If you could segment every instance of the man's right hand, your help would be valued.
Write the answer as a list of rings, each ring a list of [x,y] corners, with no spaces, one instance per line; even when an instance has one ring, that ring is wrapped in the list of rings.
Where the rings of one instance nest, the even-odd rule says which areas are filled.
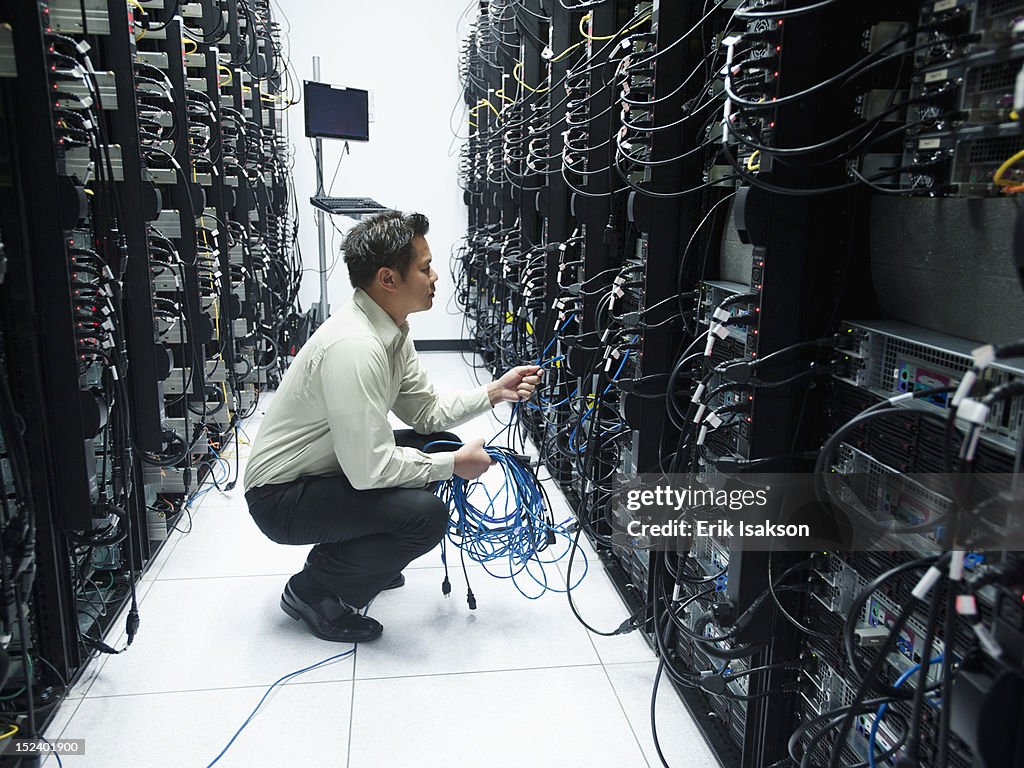
[[[454,452],[454,475],[467,480],[473,480],[479,477],[490,467],[493,462],[491,458],[483,448],[484,442],[483,438],[478,438],[468,442]]]

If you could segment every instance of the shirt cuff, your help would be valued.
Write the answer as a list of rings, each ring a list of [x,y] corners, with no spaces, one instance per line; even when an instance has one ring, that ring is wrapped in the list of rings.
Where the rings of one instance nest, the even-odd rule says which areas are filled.
[[[493,409],[494,405],[490,401],[488,390],[488,385],[485,384],[475,390],[470,391],[471,398],[477,401],[474,410],[477,414],[486,412]]]
[[[454,452],[441,452],[437,453],[428,454],[432,465],[429,470],[428,476],[430,482],[446,480],[452,477],[454,473]]]

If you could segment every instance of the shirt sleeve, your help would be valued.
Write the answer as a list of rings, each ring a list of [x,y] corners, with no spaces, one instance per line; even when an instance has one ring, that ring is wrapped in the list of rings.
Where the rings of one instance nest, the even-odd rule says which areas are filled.
[[[486,386],[470,390],[445,393],[438,393],[423,368],[411,340],[407,338],[401,351],[402,381],[398,397],[392,409],[399,418],[420,434],[428,434],[452,428],[492,409]]]
[[[391,487],[420,487],[452,476],[454,469],[454,455],[449,452],[428,455],[416,449],[396,446],[392,429],[387,417],[389,409],[388,396],[389,362],[378,340],[367,337],[349,337],[340,340],[325,351],[320,367],[321,386],[334,450],[342,471],[356,490]]]

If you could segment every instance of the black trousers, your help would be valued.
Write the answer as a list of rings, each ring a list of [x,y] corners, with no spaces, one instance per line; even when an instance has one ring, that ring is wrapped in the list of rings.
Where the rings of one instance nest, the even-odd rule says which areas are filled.
[[[447,506],[429,489],[392,488],[356,490],[344,475],[326,477],[306,476],[289,483],[264,485],[249,490],[245,495],[251,515],[262,532],[277,543],[292,545],[316,544],[318,555],[303,572],[303,579],[319,592],[337,596],[353,607],[363,607],[412,560],[434,548],[444,536],[449,517]],[[446,432],[421,435],[412,430],[395,430],[396,445],[420,449],[430,442],[440,440],[462,442],[454,434]],[[432,446],[427,452],[456,450],[457,446]]]

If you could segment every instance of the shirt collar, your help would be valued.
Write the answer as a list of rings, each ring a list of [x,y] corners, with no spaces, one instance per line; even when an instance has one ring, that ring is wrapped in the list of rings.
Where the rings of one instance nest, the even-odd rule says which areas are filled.
[[[361,288],[357,288],[354,293],[353,302],[367,317],[376,333],[386,348],[391,349],[399,341],[404,342],[409,330],[408,322],[403,322],[400,326],[395,324],[390,315]]]

